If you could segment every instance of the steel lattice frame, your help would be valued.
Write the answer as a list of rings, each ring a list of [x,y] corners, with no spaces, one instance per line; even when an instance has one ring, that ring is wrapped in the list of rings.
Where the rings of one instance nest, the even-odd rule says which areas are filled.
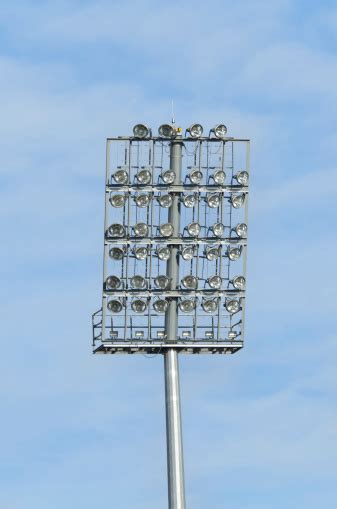
[[[106,159],[104,250],[102,308],[93,315],[93,341],[94,353],[161,353],[172,347],[184,353],[233,353],[242,348],[244,340],[245,310],[245,290],[238,290],[233,287],[233,277],[246,275],[247,236],[239,237],[235,231],[236,225],[242,223],[248,224],[248,185],[240,185],[234,176],[240,171],[249,171],[249,140],[244,139],[204,137],[197,139],[181,137],[183,149],[181,181],[179,185],[165,184],[161,177],[162,172],[170,169],[170,139],[152,137],[141,140],[129,136],[107,139]],[[159,275],[166,275],[166,262],[159,259],[156,253],[157,246],[179,246],[179,252],[183,246],[192,245],[196,247],[193,258],[186,262],[179,253],[179,281],[190,273],[198,279],[198,287],[194,290],[184,289],[181,284],[176,288],[159,289],[154,286],[154,279]],[[196,300],[196,306],[192,313],[183,313],[178,306],[178,334],[175,343],[167,342],[165,336],[165,313],[157,313],[152,306],[159,297],[166,300],[191,298]],[[168,209],[159,206],[158,197],[167,194],[176,194],[181,200],[184,195],[194,193],[196,198],[196,205],[190,209],[180,204],[180,231],[178,236],[166,238],[159,234],[159,225],[168,222]],[[108,229],[112,223],[122,224],[125,229],[125,237],[109,237]],[[135,275],[142,275],[146,281],[146,289],[138,290],[130,287],[130,278]],[[113,194],[126,194],[126,204],[120,208],[113,208],[109,200]],[[135,313],[130,306],[136,298],[146,300],[147,308],[143,314]],[[204,312],[202,305],[205,298],[215,299],[218,305],[215,314]],[[119,169],[125,169],[128,174],[128,183],[124,185],[117,184],[112,175]],[[138,222],[146,223],[149,231],[146,237],[135,237],[133,226]],[[138,183],[136,173],[145,168],[151,172],[151,182],[145,185]],[[150,205],[145,208],[138,207],[133,199],[141,193],[149,193]],[[211,246],[219,246],[221,255],[211,262],[205,257],[205,250]],[[192,222],[198,222],[201,226],[200,236],[195,237],[189,236],[185,226]],[[112,299],[119,299],[123,306],[121,313],[111,313],[106,304]],[[230,298],[240,301],[240,310],[231,315],[224,305]],[[200,170],[204,176],[198,186],[190,182],[189,175],[193,168]],[[148,255],[144,261],[136,259],[133,252],[136,246],[148,247]],[[218,168],[227,173],[224,185],[215,184],[212,176]],[[207,278],[218,274],[222,280],[221,288],[217,290],[210,288]],[[118,276],[122,283],[119,288],[109,289],[105,281],[112,275]],[[220,199],[220,207],[210,208],[205,200],[211,194],[217,194]],[[109,256],[112,247],[121,247],[124,253],[122,260],[116,261]],[[240,259],[233,261],[228,258],[228,249],[237,246],[241,251]],[[232,206],[231,197],[244,194],[244,205],[237,209]],[[211,229],[214,223],[221,223],[225,226],[223,235],[217,238]]]

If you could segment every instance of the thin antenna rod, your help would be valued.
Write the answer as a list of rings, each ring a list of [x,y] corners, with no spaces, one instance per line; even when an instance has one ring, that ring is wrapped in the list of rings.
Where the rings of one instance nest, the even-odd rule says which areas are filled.
[[[172,124],[175,124],[174,106],[174,102],[172,98],[171,103],[171,112],[172,120]]]

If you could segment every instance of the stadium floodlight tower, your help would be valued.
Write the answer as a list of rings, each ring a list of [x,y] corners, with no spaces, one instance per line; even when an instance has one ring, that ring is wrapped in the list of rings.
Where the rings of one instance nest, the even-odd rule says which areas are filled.
[[[228,137],[226,125],[218,124],[205,137],[202,125],[197,123],[190,126],[185,132],[174,124],[164,124],[159,127],[158,136],[153,136],[150,128],[143,124],[135,125],[132,135],[107,139],[106,160],[104,248],[102,308],[93,315],[93,348],[95,354],[155,353],[164,355],[168,476],[169,509],[185,509],[185,499],[179,380],[178,354],[232,354],[242,349],[244,340],[249,162],[249,140]]]

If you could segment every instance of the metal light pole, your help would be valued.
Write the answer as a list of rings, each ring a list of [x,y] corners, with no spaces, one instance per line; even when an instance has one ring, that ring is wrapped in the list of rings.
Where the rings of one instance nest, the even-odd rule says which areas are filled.
[[[167,446],[168,497],[169,499],[169,509],[185,509],[185,493],[182,436],[179,377],[178,353],[176,349],[170,348],[165,351],[164,358],[165,385],[166,424]],[[165,330],[167,342],[176,342],[178,333],[178,316],[177,299],[171,299],[165,319]],[[175,173],[175,184],[179,184],[181,177],[182,153],[182,141],[178,138],[171,142],[170,151],[170,167]],[[171,251],[171,256],[167,263],[167,275],[171,282],[171,290],[177,290],[179,283],[179,260],[178,245],[173,245]],[[168,221],[174,226],[174,235],[178,238],[180,229],[180,204],[179,193],[174,193],[172,205],[170,208]]]

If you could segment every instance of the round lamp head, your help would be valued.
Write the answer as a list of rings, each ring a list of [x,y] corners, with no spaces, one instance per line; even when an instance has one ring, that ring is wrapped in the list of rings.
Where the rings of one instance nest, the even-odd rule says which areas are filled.
[[[246,283],[245,277],[241,276],[237,276],[233,278],[232,283],[235,289],[244,291]]]
[[[131,278],[130,283],[132,288],[141,290],[147,288],[147,283],[144,277],[139,275],[136,275]]]
[[[165,194],[167,195],[162,195],[158,197],[158,201],[161,207],[165,208],[169,208],[172,204],[172,196],[169,194]]]
[[[141,208],[145,208],[149,206],[150,202],[150,195],[142,193],[135,197],[135,202],[137,206]]]
[[[222,237],[224,233],[224,225],[221,223],[215,223],[212,228],[213,232],[216,237]]]
[[[240,309],[240,302],[237,300],[231,299],[232,300],[227,299],[229,300],[226,300],[225,306],[227,310],[230,314],[233,314],[239,311]]]
[[[121,280],[116,276],[108,276],[106,280],[106,288],[109,289],[118,289],[121,285]]]
[[[199,224],[200,223],[195,222],[191,222],[187,227],[188,232],[190,236],[195,237],[196,237],[200,234],[201,228]]]
[[[142,124],[136,124],[133,129],[133,133],[135,138],[139,138],[141,139],[146,138],[149,134],[149,129],[146,125]]]
[[[220,139],[226,137],[227,131],[227,127],[223,124],[219,124],[215,126],[212,131],[213,131],[215,136]]]
[[[164,237],[169,237],[173,235],[174,231],[173,225],[170,223],[163,223],[165,224],[161,224],[159,228],[160,232],[160,234]]]
[[[161,177],[165,184],[173,184],[175,180],[176,175],[174,171],[170,170],[165,170],[161,175]]]
[[[169,279],[167,276],[163,275],[160,275],[156,277],[154,281],[155,286],[160,289],[165,289],[168,287],[169,283]]]
[[[167,124],[163,124],[159,127],[158,132],[159,136],[165,138],[171,138],[175,136],[176,136],[177,130],[175,126],[173,125]]]
[[[182,199],[184,206],[188,208],[192,208],[194,207],[196,202],[196,198],[195,194],[187,194],[183,196]]]
[[[113,175],[113,177],[116,183],[119,184],[123,185],[128,183],[128,173],[126,170],[120,169],[121,170],[117,170]]]
[[[140,184],[145,185],[149,184],[151,181],[151,171],[146,169],[143,169],[139,171],[136,176],[137,179]]]
[[[134,251],[136,259],[141,260],[147,259],[146,258],[148,254],[148,251],[146,247],[136,247]]]
[[[218,247],[213,247],[215,246],[206,248],[206,258],[210,261],[216,260],[220,255],[220,248]]]
[[[185,260],[190,260],[193,258],[195,250],[194,251],[194,246],[184,246],[181,253],[182,254],[182,258]]]
[[[220,169],[218,170],[216,170],[213,175],[213,178],[216,184],[220,185],[224,185],[226,177],[226,175],[224,171]]]
[[[198,283],[198,281],[196,277],[191,275],[186,275],[181,281],[182,286],[187,289],[192,290],[197,289]]]
[[[154,310],[158,313],[164,313],[167,311],[169,304],[167,300],[163,299],[159,299],[155,301],[153,305]]]
[[[115,238],[122,237],[125,235],[125,230],[124,226],[120,224],[115,223],[111,225],[110,225],[108,229],[108,235]]]
[[[209,285],[212,289],[220,289],[222,282],[222,280],[220,276],[216,275],[209,277],[207,281]]]
[[[245,186],[248,184],[249,176],[248,172],[246,171],[239,171],[234,177],[237,181],[240,184]]]
[[[212,299],[204,299],[202,303],[202,307],[205,312],[208,313],[214,313],[216,312],[218,308],[218,304],[216,300]]]
[[[190,180],[194,185],[200,184],[201,180],[202,180],[203,176],[202,172],[198,169],[193,169],[189,175]]]
[[[169,248],[167,247],[159,247],[157,250],[157,255],[160,260],[166,261],[170,258],[171,252]]]
[[[133,228],[134,233],[136,237],[144,237],[148,235],[148,227],[146,223],[137,223]]]
[[[198,138],[202,136],[203,132],[203,128],[201,124],[195,123],[197,124],[192,124],[187,130],[192,138]]]
[[[144,313],[147,308],[147,304],[144,300],[138,299],[137,299],[133,301],[131,305],[132,310],[137,313]]]
[[[109,255],[112,259],[117,260],[122,260],[124,255],[124,252],[122,248],[116,247],[114,247],[109,250]]]
[[[220,198],[218,194],[209,194],[206,199],[207,201],[208,206],[211,208],[215,208],[219,207],[220,203]]]
[[[247,235],[247,225],[244,223],[240,223],[235,227],[235,231],[239,237],[246,237]]]
[[[243,194],[233,194],[230,199],[231,203],[234,208],[238,208],[242,207],[245,199],[245,195]]]
[[[126,195],[122,194],[118,194],[110,196],[110,202],[113,207],[119,208],[124,206],[126,202]]]
[[[182,299],[179,303],[179,307],[182,312],[187,313],[193,312],[196,306],[195,300],[189,299]]]
[[[230,247],[227,252],[227,256],[228,256],[230,260],[234,261],[239,259],[241,255],[241,249],[237,247]]]
[[[108,309],[113,313],[117,313],[121,312],[123,307],[122,303],[118,300],[109,300],[107,304]]]

